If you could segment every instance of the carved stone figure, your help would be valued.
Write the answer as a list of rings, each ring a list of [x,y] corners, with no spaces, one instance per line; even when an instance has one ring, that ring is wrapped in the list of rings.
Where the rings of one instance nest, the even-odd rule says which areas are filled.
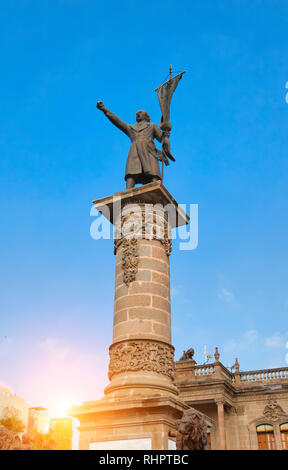
[[[176,428],[177,432],[176,439],[176,444],[177,450],[209,450],[207,428],[208,424],[203,414],[192,407],[184,412],[182,418],[176,421]]]
[[[189,348],[186,352],[184,349],[183,354],[180,358],[179,361],[184,361],[189,360],[196,364],[196,362],[193,358],[194,354],[194,350],[193,348]]]

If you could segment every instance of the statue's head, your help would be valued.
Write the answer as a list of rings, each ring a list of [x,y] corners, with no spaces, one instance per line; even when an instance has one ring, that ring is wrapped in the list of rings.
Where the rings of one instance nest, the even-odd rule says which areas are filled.
[[[150,122],[150,120],[151,120],[149,115],[146,111],[142,110],[140,110],[136,112],[136,121],[138,122],[145,121]]]
[[[175,424],[176,424],[176,428],[179,433],[184,434],[188,434],[191,428],[191,421],[184,413],[182,419],[177,420]]]
[[[193,348],[189,348],[187,351],[187,353],[191,359],[194,355],[194,353],[195,353]]]

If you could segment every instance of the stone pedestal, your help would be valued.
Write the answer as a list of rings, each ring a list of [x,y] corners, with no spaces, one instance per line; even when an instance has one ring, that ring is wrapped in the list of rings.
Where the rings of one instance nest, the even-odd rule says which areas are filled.
[[[162,449],[175,448],[175,442],[168,437],[175,429],[174,422],[180,417],[187,406],[178,399],[178,391],[174,383],[175,376],[174,349],[171,343],[170,275],[169,266],[169,258],[171,250],[170,228],[188,223],[189,219],[165,188],[159,181],[121,192],[93,202],[95,206],[115,227],[114,251],[116,258],[115,291],[113,341],[109,349],[110,361],[108,374],[110,383],[105,390],[105,396],[102,400],[84,403],[82,407],[75,407],[71,410],[73,415],[80,420],[80,448],[85,449],[139,448]]]

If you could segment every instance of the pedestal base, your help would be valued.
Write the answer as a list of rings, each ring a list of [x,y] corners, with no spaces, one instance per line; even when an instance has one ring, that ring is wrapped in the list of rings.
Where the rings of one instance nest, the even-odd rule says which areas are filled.
[[[82,406],[74,407],[70,411],[73,416],[79,419],[80,423],[80,450],[169,450],[176,449],[175,438],[171,436],[175,433],[175,421],[180,418],[188,406],[174,397],[155,396],[154,397],[129,399],[110,399],[104,398],[101,400],[93,402],[85,402]]]

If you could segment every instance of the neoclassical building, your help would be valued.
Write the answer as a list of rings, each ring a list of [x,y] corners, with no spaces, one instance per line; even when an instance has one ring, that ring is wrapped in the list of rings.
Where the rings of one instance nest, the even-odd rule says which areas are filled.
[[[202,412],[210,418],[210,449],[245,450],[269,449],[274,450],[288,450],[288,367],[250,371],[240,371],[238,360],[236,359],[234,373],[227,369],[220,361],[220,355],[216,347],[215,362],[210,364],[198,365],[192,358],[188,359],[184,356],[176,364],[176,384],[180,394],[180,398],[189,405]]]

